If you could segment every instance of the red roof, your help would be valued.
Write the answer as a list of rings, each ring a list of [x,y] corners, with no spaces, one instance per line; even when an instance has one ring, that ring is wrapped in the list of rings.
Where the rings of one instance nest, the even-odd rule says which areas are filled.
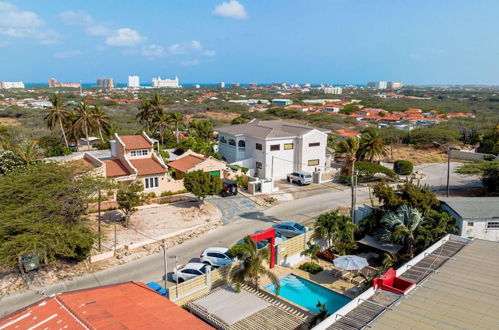
[[[125,149],[127,150],[148,149],[153,147],[152,143],[151,143],[142,135],[124,135],[126,136],[121,136],[119,137],[123,142],[125,145]]]
[[[129,282],[119,284],[58,294],[53,297],[47,298],[0,319],[0,329],[26,329],[30,328],[51,329],[151,329],[211,329],[213,328],[164,297],[149,289],[145,284],[138,282]]]
[[[122,163],[119,159],[111,159],[107,160],[103,160],[103,161],[106,165],[106,177],[110,177],[127,176],[131,174],[128,170]]]
[[[153,158],[145,158],[141,159],[137,159],[129,160],[133,166],[137,169],[138,173],[137,174],[141,176],[144,175],[159,174],[166,173],[167,171],[165,167],[164,167],[157,161]]]
[[[188,155],[181,158],[168,163],[168,166],[176,169],[182,172],[186,172],[192,168],[196,165],[206,160],[206,158],[193,155]]]

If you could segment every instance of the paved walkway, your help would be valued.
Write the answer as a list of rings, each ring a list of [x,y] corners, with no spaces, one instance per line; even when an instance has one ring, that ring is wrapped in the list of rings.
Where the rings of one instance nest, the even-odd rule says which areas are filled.
[[[224,225],[233,223],[243,218],[239,215],[246,213],[255,212],[263,209],[263,207],[258,205],[254,202],[248,198],[243,195],[239,194],[236,196],[223,197],[217,196],[213,196],[205,199],[219,208],[222,213],[222,221]]]

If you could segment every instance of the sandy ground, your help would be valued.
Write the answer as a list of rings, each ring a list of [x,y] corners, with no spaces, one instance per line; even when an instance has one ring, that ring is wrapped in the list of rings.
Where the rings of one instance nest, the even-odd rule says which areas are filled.
[[[440,148],[430,148],[418,149],[413,147],[405,146],[393,146],[393,160],[407,160],[411,161],[415,165],[419,165],[429,163],[438,163],[447,161],[447,155],[444,149]],[[388,157],[382,161],[391,162],[390,147],[388,150]]]
[[[116,224],[117,230],[117,245],[127,245],[150,239],[154,239],[178,232],[214,221],[219,221],[220,217],[220,211],[214,205],[207,203],[200,209],[197,202],[186,201],[169,204],[155,204],[143,206],[131,217],[129,224],[129,228],[125,228],[121,222],[122,212],[118,210],[109,211],[104,214],[102,218],[102,230],[105,236],[103,242],[104,250],[112,250],[114,243],[114,224]],[[94,213],[92,218],[95,222],[98,217]]]
[[[0,125],[19,125],[20,123],[17,119],[13,118],[0,118]]]

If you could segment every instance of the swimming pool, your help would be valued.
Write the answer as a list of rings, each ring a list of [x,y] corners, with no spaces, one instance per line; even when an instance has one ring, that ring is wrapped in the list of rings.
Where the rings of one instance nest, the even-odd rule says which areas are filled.
[[[325,303],[329,314],[333,313],[351,301],[351,299],[347,297],[332,291],[305,279],[293,275],[289,275],[279,279],[281,287],[279,294],[282,297],[313,312],[318,312],[317,302]],[[267,290],[275,293],[275,285],[271,283],[263,287]]]

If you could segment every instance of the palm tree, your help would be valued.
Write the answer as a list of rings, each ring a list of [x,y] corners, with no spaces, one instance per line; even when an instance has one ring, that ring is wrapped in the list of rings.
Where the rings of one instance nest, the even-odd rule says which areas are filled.
[[[181,112],[175,112],[170,115],[171,122],[175,124],[175,130],[176,142],[178,146],[179,140],[179,123],[182,122],[183,116]]]
[[[76,121],[74,122],[74,126],[75,130],[84,135],[87,141],[87,146],[89,150],[90,148],[89,135],[95,128],[94,111],[84,102],[81,103],[76,106]]]
[[[360,143],[360,147],[358,153],[360,159],[366,159],[371,162],[387,156],[387,147],[385,144],[383,139],[380,134],[379,130],[369,129],[361,135]]]
[[[168,130],[172,121],[170,116],[168,113],[163,112],[155,114],[151,124],[153,128],[154,129],[159,131],[161,143],[163,146],[164,142],[164,134],[166,130]]]
[[[305,256],[309,256],[311,260],[318,261],[318,257],[317,254],[320,250],[320,246],[314,244],[310,242],[307,242],[307,244],[308,248],[301,252],[300,255]]]
[[[328,246],[333,247],[336,252],[342,255],[353,249],[357,246],[354,240],[354,233],[358,226],[351,222],[349,217],[344,215],[339,214],[338,210],[336,210],[331,212],[325,213],[319,216],[314,225],[314,226],[320,237],[325,237],[328,241]]]
[[[194,137],[203,141],[208,141],[212,140],[213,134],[213,125],[211,121],[209,120],[195,120],[191,122],[189,126],[191,130]]]
[[[64,108],[64,104],[62,98],[60,94],[52,94],[49,99],[53,106],[46,111],[48,112],[44,119],[47,123],[50,130],[54,129],[57,124],[59,124],[66,146],[67,147],[69,146],[64,127],[63,123],[66,122],[69,116],[69,112]]]
[[[152,116],[152,110],[151,103],[150,99],[146,98],[145,98],[140,101],[139,107],[138,105],[139,112],[136,117],[142,125],[144,125],[149,128],[149,126]]]
[[[27,166],[33,163],[37,160],[41,158],[43,154],[41,150],[38,145],[38,141],[36,140],[24,139],[18,143],[9,145],[9,150],[15,153],[17,157],[21,160],[24,166]]]
[[[152,112],[153,110],[153,115],[156,114],[160,114],[160,113],[164,112],[164,108],[163,108],[166,103],[166,100],[161,97],[159,93],[155,93],[151,99],[150,100],[150,104]]]
[[[380,221],[387,231],[388,235],[383,238],[387,238],[396,243],[404,244],[408,253],[411,258],[414,256],[415,231],[424,224],[424,217],[422,213],[415,208],[406,205],[402,205],[394,212],[387,212]]]
[[[240,261],[240,265],[234,267],[230,274],[230,281],[235,284],[236,292],[240,292],[241,286],[248,280],[252,282],[256,290],[259,291],[259,280],[261,275],[264,275],[268,277],[274,285],[277,295],[280,289],[280,285],[278,277],[263,265],[264,261],[269,261],[270,254],[269,251],[268,246],[259,250],[255,241],[250,236],[246,236],[242,242],[236,244],[230,249],[229,253],[231,257],[237,257]]]
[[[102,132],[103,130],[106,134],[108,134],[111,127],[109,120],[110,119],[102,109],[100,105],[96,105],[92,110],[92,119],[93,117],[94,124],[98,131],[101,139],[101,142],[104,143],[104,138]]]
[[[310,329],[324,320],[329,316],[329,313],[325,304],[318,301],[316,305],[319,309],[319,312],[314,314],[310,321]]]
[[[356,156],[360,146],[359,138],[355,137],[350,137],[340,141],[337,145],[337,150],[338,152],[346,155],[346,163],[342,169],[341,174],[346,176],[350,174],[351,194],[351,217],[353,222],[355,219],[355,208],[356,204],[355,191],[355,186],[354,177]]]

